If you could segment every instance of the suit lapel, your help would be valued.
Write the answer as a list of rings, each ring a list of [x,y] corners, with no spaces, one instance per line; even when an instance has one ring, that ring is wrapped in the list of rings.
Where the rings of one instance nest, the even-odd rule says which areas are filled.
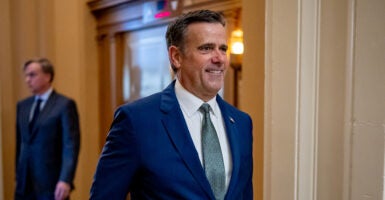
[[[166,130],[178,153],[179,153],[185,164],[193,176],[197,181],[208,196],[213,197],[210,187],[209,183],[205,175],[205,173],[200,162],[199,157],[192,140],[182,113],[179,105],[177,101],[174,89],[175,81],[169,86],[164,90],[161,101],[161,110],[164,114],[163,117],[162,122]]]
[[[217,96],[217,101],[221,111],[224,122],[225,127],[227,136],[230,146],[231,153],[232,159],[232,173],[231,178],[227,192],[226,197],[226,199],[232,199],[231,196],[235,189],[236,189],[239,175],[241,159],[240,161],[240,148],[238,140],[239,140],[239,136],[237,127],[237,123],[233,117],[232,118],[232,113],[230,113],[228,107],[220,96]]]
[[[20,119],[21,129],[22,129],[21,133],[24,133],[23,136],[27,141],[30,139],[31,135],[29,128],[30,116],[32,107],[34,100],[34,96],[32,96],[27,99],[20,109],[21,114],[20,115]]]

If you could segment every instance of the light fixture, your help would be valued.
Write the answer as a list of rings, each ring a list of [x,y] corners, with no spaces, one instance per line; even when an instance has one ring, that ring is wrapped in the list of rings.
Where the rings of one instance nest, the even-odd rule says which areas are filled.
[[[243,54],[244,49],[243,42],[243,31],[239,29],[235,29],[237,30],[232,31],[231,36],[231,53],[234,54],[240,55]]]
[[[237,30],[232,31],[230,41],[230,66],[233,68],[234,72],[234,86],[233,84],[234,90],[234,98],[233,102],[234,106],[238,107],[238,86],[239,78],[242,67],[242,58],[244,50],[243,39],[243,31],[239,29],[235,29]]]

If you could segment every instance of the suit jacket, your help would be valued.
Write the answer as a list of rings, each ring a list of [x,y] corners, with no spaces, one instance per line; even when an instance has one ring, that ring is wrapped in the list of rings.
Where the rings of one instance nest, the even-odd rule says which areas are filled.
[[[176,97],[174,89],[175,81],[164,90],[164,91],[123,106],[117,110],[98,164],[91,190],[91,200],[124,200],[129,191],[132,199],[215,199],[194,145]],[[252,122],[249,116],[223,101],[218,95],[217,101],[221,110],[231,150],[233,167],[228,190],[225,199],[238,200],[253,198],[252,181]]]
[[[68,98],[53,91],[47,100],[36,121],[31,133],[29,129],[29,117],[34,100],[33,96],[21,101],[17,103],[16,136],[16,194],[24,194],[26,185],[27,173],[37,188],[36,194],[40,194],[53,193],[55,189],[56,185],[59,180],[67,182],[73,187],[73,181],[77,164],[80,141],[79,119],[75,102]]]

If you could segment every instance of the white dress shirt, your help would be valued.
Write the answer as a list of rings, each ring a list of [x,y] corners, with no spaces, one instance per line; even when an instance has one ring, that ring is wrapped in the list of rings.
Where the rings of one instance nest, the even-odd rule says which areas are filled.
[[[205,102],[195,96],[184,88],[178,80],[176,80],[175,89],[176,96],[181,108],[183,115],[191,136],[194,144],[199,156],[202,166],[203,166],[201,138],[201,130],[203,115],[199,110],[200,106]],[[232,163],[230,147],[228,141],[221,112],[215,97],[207,102],[211,108],[210,116],[217,133],[222,152],[226,176],[226,188],[227,190],[230,181],[232,169]]]

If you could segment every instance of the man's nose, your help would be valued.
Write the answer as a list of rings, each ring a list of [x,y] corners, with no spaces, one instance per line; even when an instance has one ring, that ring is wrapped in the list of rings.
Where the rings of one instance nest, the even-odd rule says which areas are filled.
[[[25,76],[24,80],[25,80],[26,83],[30,82],[31,79],[30,76]]]
[[[218,50],[213,51],[213,53],[212,62],[217,63],[224,63],[226,61],[227,57],[226,53],[218,49]]]

